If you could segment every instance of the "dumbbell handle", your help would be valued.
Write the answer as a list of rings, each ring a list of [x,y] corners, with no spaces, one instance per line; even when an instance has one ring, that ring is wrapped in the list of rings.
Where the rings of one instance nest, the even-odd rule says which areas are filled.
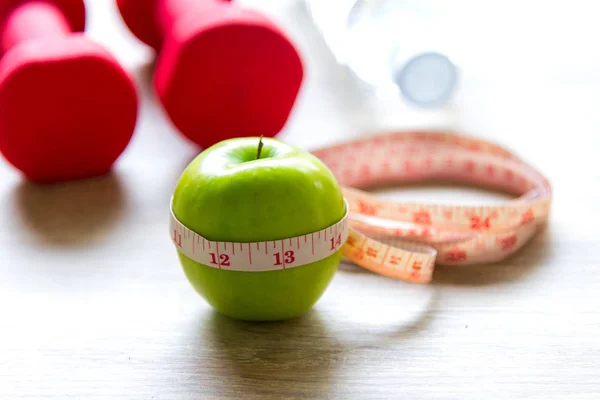
[[[158,24],[163,32],[170,32],[175,21],[181,17],[198,10],[204,10],[212,6],[218,5],[220,3],[230,3],[232,0],[157,0],[156,3],[157,10],[156,15]]]
[[[53,4],[45,1],[36,0],[23,3],[13,9],[4,21],[0,36],[2,43],[2,51],[4,53],[14,46],[20,43],[31,40],[56,36],[65,36],[72,33],[71,25],[61,10]]]

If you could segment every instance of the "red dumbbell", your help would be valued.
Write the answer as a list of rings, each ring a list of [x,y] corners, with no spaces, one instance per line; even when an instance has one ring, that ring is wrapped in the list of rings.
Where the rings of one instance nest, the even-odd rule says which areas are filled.
[[[0,37],[1,41],[0,80],[0,153],[29,180],[40,183],[47,183],[92,177],[107,173],[130,142],[136,124],[138,101],[136,89],[128,74],[104,48],[83,37],[85,22],[85,8],[83,0],[0,0]]]
[[[262,135],[272,137],[278,134],[287,121],[297,97],[303,78],[303,65],[295,47],[282,31],[271,21],[256,11],[243,9],[224,0],[116,0],[123,19],[135,36],[159,52],[154,78],[155,91],[172,122],[187,138],[204,148],[230,137]]]

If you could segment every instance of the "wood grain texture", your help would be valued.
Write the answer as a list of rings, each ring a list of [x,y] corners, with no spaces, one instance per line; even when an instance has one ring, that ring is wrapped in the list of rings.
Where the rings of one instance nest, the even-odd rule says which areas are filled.
[[[232,321],[215,314],[193,291],[181,271],[168,235],[168,201],[181,171],[197,152],[171,126],[153,96],[150,84],[152,54],[127,34],[109,2],[94,1],[90,4],[90,35],[111,48],[132,73],[140,87],[142,106],[135,138],[111,175],[94,180],[47,187],[29,185],[5,162],[0,163],[0,399],[8,399],[415,399],[599,399],[600,391],[600,271],[597,251],[600,245],[598,135],[600,128],[600,51],[591,45],[584,61],[547,57],[547,51],[531,54],[532,62],[547,65],[536,74],[519,58],[543,31],[510,31],[500,57],[510,68],[482,71],[483,79],[465,79],[450,111],[427,114],[403,107],[393,116],[372,113],[344,70],[336,66],[311,26],[303,8],[296,1],[246,1],[279,18],[296,39],[307,63],[307,78],[301,97],[281,139],[311,148],[397,123],[407,127],[441,124],[508,145],[543,171],[552,181],[556,195],[548,227],[522,251],[500,264],[464,268],[437,268],[432,285],[412,285],[374,275],[351,265],[343,264],[323,298],[308,315],[285,323],[252,324]],[[387,189],[380,194],[405,199],[494,202],[505,198],[468,188],[427,186]],[[557,54],[583,54],[586,42],[599,28],[588,24],[587,14],[573,6],[564,10],[563,40],[552,42]],[[539,14],[541,29],[551,29]],[[508,61],[523,62],[523,71]],[[541,41],[542,51],[551,44]]]

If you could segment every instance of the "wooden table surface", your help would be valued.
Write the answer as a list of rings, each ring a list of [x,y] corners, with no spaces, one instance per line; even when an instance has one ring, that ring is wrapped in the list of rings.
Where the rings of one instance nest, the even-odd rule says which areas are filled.
[[[600,30],[585,2],[569,2],[571,8],[521,9],[501,30],[473,32],[471,47],[496,56],[474,75],[465,74],[451,108],[425,114],[400,105],[394,115],[373,111],[359,94],[349,74],[335,64],[308,19],[302,4],[295,1],[247,1],[281,21],[293,36],[306,61],[307,77],[299,100],[281,138],[309,149],[386,126],[411,127],[446,126],[499,142],[515,150],[549,177],[556,191],[549,225],[525,249],[502,263],[466,268],[437,268],[431,285],[414,285],[377,276],[351,265],[342,265],[325,295],[307,315],[285,323],[252,324],[233,321],[215,314],[190,287],[183,274],[168,236],[168,201],[180,173],[197,151],[172,128],[153,96],[150,82],[153,54],[126,32],[110,1],[89,1],[89,35],[109,47],[133,74],[139,86],[142,103],[135,138],[109,177],[48,187],[29,185],[4,161],[0,162],[0,399],[229,399],[273,398],[400,399],[600,399],[600,267],[596,252],[600,244],[598,151],[600,128],[600,50],[593,40]],[[506,198],[470,188],[431,185],[388,189],[381,195],[422,200],[495,202]],[[505,1],[508,12],[517,4]]]

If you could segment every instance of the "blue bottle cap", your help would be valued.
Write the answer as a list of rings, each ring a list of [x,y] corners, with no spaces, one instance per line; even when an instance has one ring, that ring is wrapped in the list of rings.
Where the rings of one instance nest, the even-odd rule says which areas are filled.
[[[454,65],[449,58],[440,53],[434,52],[419,53],[402,65],[395,65],[393,78],[405,98],[416,105],[423,107],[437,107],[443,105],[451,96],[455,88],[457,80],[457,73]]]

